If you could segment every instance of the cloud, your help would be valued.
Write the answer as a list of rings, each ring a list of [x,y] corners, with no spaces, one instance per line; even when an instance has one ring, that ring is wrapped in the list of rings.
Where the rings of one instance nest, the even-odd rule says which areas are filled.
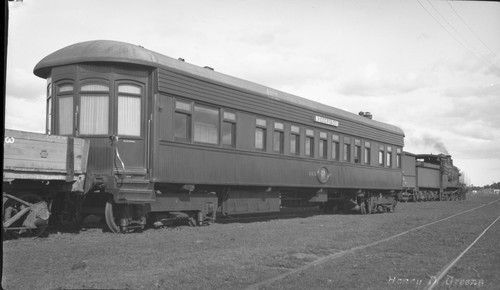
[[[450,109],[443,113],[443,117],[449,118],[455,121],[452,127],[458,130],[467,130],[475,135],[481,134],[485,139],[500,138],[500,115],[498,111],[500,107],[500,83],[485,85],[456,87],[445,91]]]
[[[441,58],[434,64],[433,68],[436,70],[441,69],[450,73],[457,74],[477,74],[483,77],[500,77],[500,56],[490,54],[486,54],[475,50],[470,50],[465,52],[459,57],[452,58],[452,57]]]
[[[21,98],[13,96],[7,96],[6,101],[6,105],[5,128],[10,129],[14,129],[23,131],[40,132],[45,132],[45,96],[40,96],[30,99]]]
[[[273,46],[276,42],[281,41],[285,38],[290,37],[291,28],[283,26],[278,23],[274,22],[261,22],[263,23],[258,23],[238,29],[237,31],[233,31],[227,38],[228,41],[236,42],[248,46]]]
[[[40,93],[44,94],[46,83],[46,81],[35,76],[32,71],[28,71],[24,69],[12,68],[7,71],[7,76],[6,89],[7,95],[14,96],[17,98],[26,99],[32,99],[40,97]]]
[[[381,70],[378,64],[374,63],[370,63],[355,72],[345,79],[341,81],[337,89],[338,93],[348,96],[358,95],[359,96],[380,95],[391,96],[403,94],[417,90],[423,86],[426,82],[425,79],[413,72],[406,72],[402,73],[388,70]]]

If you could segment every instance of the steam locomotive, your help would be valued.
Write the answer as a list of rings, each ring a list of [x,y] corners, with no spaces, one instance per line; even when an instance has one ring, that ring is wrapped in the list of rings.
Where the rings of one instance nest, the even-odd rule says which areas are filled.
[[[116,41],[96,40],[69,45],[43,58],[34,68],[34,74],[47,80],[47,95],[46,134],[5,130],[4,161],[3,229],[12,235],[39,234],[50,223],[61,225],[79,224],[88,215],[102,215],[109,230],[116,233],[141,229],[148,225],[161,226],[183,219],[194,225],[208,224],[220,215],[273,212],[297,199],[318,204],[325,210],[357,210],[363,214],[378,211],[393,211],[398,199],[421,199],[421,193],[432,199],[449,198],[458,186],[457,168],[452,166],[450,156],[415,155],[404,152],[404,133],[399,127],[373,120],[370,113],[355,114],[217,72],[213,68],[192,65],[181,59],[171,58],[136,45]]]
[[[465,185],[461,179],[461,174],[459,169],[453,165],[453,161],[450,155],[440,154],[436,155],[430,154],[419,154],[417,155],[405,152],[405,157],[403,168],[403,191],[399,192],[398,199],[404,201],[421,201],[444,200],[461,200],[465,199],[466,191]]]

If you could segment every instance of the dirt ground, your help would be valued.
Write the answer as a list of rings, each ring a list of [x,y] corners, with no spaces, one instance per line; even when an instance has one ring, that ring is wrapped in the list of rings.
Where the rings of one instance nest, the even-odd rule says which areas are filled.
[[[298,217],[254,221],[244,220],[212,224],[206,227],[182,227],[146,230],[142,233],[124,234],[103,233],[99,228],[92,228],[76,233],[51,233],[46,238],[9,240],[3,242],[3,264],[2,285],[4,289],[241,289],[248,287],[274,289],[424,289],[429,281],[471,244],[483,230],[500,215],[500,201],[369,247],[363,247],[347,252],[343,251],[369,244],[442,218],[471,209],[500,198],[496,196],[470,196],[466,201],[445,202],[399,203],[395,213],[366,215],[326,215],[320,213]],[[500,220],[450,270],[436,289],[498,289],[500,262]],[[270,283],[257,284],[280,275],[287,275]],[[336,259],[334,253],[346,253]],[[312,265],[320,260],[322,264]]]

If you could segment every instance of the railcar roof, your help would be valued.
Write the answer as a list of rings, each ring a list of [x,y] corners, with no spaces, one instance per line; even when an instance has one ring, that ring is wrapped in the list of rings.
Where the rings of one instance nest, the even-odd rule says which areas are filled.
[[[250,91],[277,100],[308,108],[320,113],[320,112],[400,135],[404,136],[404,132],[399,127],[363,117],[359,115],[280,91],[261,85],[224,74],[163,55],[134,44],[108,40],[94,40],[71,45],[56,51],[42,59],[34,68],[34,74],[42,78],[49,78],[51,67],[88,62],[111,62],[144,65],[150,67],[159,67],[173,69],[192,75],[220,83],[226,85]]]

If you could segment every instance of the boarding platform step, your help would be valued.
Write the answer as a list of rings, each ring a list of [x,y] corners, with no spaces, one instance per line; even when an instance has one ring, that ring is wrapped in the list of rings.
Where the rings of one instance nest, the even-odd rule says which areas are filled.
[[[148,180],[132,179],[125,179],[117,181],[117,189],[115,193],[115,201],[122,203],[124,202],[129,203],[151,203],[156,201],[155,194],[152,183]]]

